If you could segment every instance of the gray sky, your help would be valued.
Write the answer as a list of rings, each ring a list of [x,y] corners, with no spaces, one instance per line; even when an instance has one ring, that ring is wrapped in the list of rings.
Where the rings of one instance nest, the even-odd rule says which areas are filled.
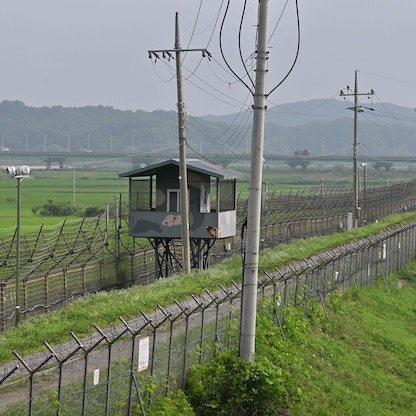
[[[53,106],[76,107],[88,105],[104,105],[122,109],[153,111],[158,109],[176,110],[176,81],[174,75],[175,63],[160,59],[156,63],[148,58],[148,49],[173,49],[175,11],[180,13],[181,48],[206,48],[213,54],[213,60],[202,59],[198,51],[187,54],[184,60],[184,97],[188,112],[193,115],[232,113],[249,107],[251,102],[249,91],[227,72],[218,48],[219,28],[227,1],[215,0],[1,0],[0,7],[0,100],[20,100],[30,106]],[[270,96],[269,106],[317,98],[337,97],[340,89],[354,84],[354,70],[359,69],[359,90],[364,93],[373,88],[376,92],[375,101],[389,102],[413,108],[416,104],[416,58],[412,46],[415,36],[416,0],[299,0],[301,43],[298,62],[286,82]],[[295,0],[270,0],[269,32],[271,36],[268,84],[268,91],[281,80],[291,66],[296,52],[297,36]],[[223,46],[228,62],[239,75],[245,75],[238,53],[238,32],[243,0],[233,0],[224,27]],[[248,0],[242,32],[242,53],[248,67],[252,64],[250,56],[255,47],[256,0]]]

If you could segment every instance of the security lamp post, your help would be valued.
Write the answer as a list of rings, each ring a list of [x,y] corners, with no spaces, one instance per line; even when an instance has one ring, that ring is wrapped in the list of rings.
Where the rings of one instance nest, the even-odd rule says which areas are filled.
[[[15,284],[16,282],[15,295],[16,299],[15,300],[15,324],[17,327],[19,323],[20,313],[19,286],[20,262],[20,217],[21,197],[20,199],[21,191],[20,192],[21,185],[21,181],[25,178],[30,178],[30,168],[27,166],[23,166],[17,167],[11,166],[6,168],[11,177],[17,180],[17,214],[16,237],[16,269]]]

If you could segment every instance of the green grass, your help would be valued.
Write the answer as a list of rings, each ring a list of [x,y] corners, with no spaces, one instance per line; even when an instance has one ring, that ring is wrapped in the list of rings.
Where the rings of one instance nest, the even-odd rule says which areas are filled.
[[[175,415],[174,411],[169,411],[172,402],[189,402],[197,404],[197,408],[210,409],[209,415],[225,414],[222,408],[238,408],[243,400],[256,405],[250,414],[264,415],[309,416],[411,416],[416,414],[416,377],[415,373],[416,343],[415,311],[416,288],[416,262],[412,262],[406,269],[388,277],[387,287],[381,279],[370,287],[360,288],[360,296],[352,289],[344,294],[334,293],[326,299],[327,318],[320,304],[310,301],[306,312],[303,307],[277,307],[284,326],[277,326],[275,317],[276,307],[272,298],[267,298],[260,304],[257,319],[255,364],[267,362],[267,369],[273,368],[274,375],[272,379],[258,376],[265,373],[258,372],[255,381],[256,390],[244,396],[254,382],[249,376],[229,377],[238,373],[229,365],[228,352],[216,362],[197,367],[191,372],[191,381],[185,390],[186,397],[181,391],[178,396],[159,401],[159,405],[166,410],[165,415]],[[274,385],[273,393],[282,392],[271,400],[272,393],[267,396],[258,394]],[[185,414],[208,414],[189,411]],[[197,386],[192,379],[201,379]],[[231,395],[216,393],[232,391]],[[224,378],[224,368],[229,376]]]
[[[299,386],[303,393],[303,399],[292,408],[291,416],[309,415],[326,416],[345,415],[410,416],[416,414],[416,378],[414,369],[416,354],[415,300],[416,296],[416,262],[410,266],[410,273],[405,279],[401,279],[399,274],[389,277],[388,290],[381,281],[370,287],[361,289],[359,299],[353,291],[329,306],[330,322],[323,319],[311,325],[306,334],[302,335],[303,348],[299,348],[299,336],[288,337],[289,341],[284,346],[285,350],[295,355],[294,359],[303,363],[298,375]]]
[[[187,298],[191,293],[195,294],[204,293],[205,289],[212,290],[217,290],[220,284],[226,287],[233,281],[240,282],[242,266],[240,256],[235,256],[210,269],[200,272],[193,272],[187,276],[178,276],[161,280],[151,286],[142,286],[110,292],[103,292],[90,296],[86,296],[77,300],[60,310],[43,317],[35,318],[25,321],[17,328],[11,328],[0,335],[0,363],[9,361],[13,358],[12,351],[16,350],[22,355],[42,350],[44,339],[53,345],[68,340],[71,329],[80,337],[90,334],[94,329],[92,323],[104,328],[119,322],[119,316],[128,319],[135,317],[139,311],[149,312],[157,309],[157,305],[166,306],[174,303],[175,299],[179,301]],[[307,257],[316,252],[323,251],[344,243],[381,231],[387,227],[416,217],[416,213],[409,213],[401,216],[397,215],[375,224],[348,232],[296,241],[291,244],[284,244],[272,249],[262,251],[259,260],[260,275],[264,270],[269,272],[290,262]]]
[[[291,385],[295,385],[296,398],[290,406],[287,416],[336,416],[347,415],[408,416],[416,414],[416,379],[414,368],[416,353],[415,301],[416,297],[416,262],[408,265],[407,270],[388,277],[388,289],[382,280],[367,288],[360,288],[359,295],[352,290],[343,295],[334,294],[327,301],[328,321],[320,304],[310,303],[307,319],[303,318],[304,309],[284,308],[284,341],[280,329],[274,322],[271,303],[265,302],[259,315],[256,342],[256,357],[264,357],[291,374]],[[119,316],[128,319],[137,315],[138,311],[152,311],[158,305],[165,306],[194,294],[202,293],[206,289],[218,289],[219,284],[226,285],[239,280],[241,273],[241,258],[232,257],[210,270],[162,280],[153,285],[97,294],[81,298],[66,307],[45,317],[28,320],[17,328],[13,328],[0,335],[0,363],[13,359],[12,351],[16,350],[22,355],[42,350],[44,339],[53,345],[65,341],[71,330],[81,337],[91,332],[93,322],[103,328],[117,322]],[[270,271],[287,263],[376,232],[404,221],[414,220],[416,214],[395,215],[375,224],[348,232],[298,241],[261,252],[259,269]]]
[[[75,188],[74,184],[73,171],[57,170],[35,171],[31,173],[31,178],[23,180],[21,187],[21,226],[33,226],[42,224],[49,225],[54,225],[63,221],[65,217],[45,217],[37,216],[32,213],[32,207],[41,206],[49,200],[74,204],[74,187],[75,189],[75,202],[77,206],[96,206],[104,208],[112,197],[122,194],[122,199],[127,203],[128,195],[128,180],[124,178],[118,178],[119,171],[75,171]],[[1,174],[0,179],[0,228],[8,228],[16,225],[17,196],[16,181],[5,174]]]
[[[21,226],[50,225],[54,225],[63,221],[64,217],[45,217],[35,216],[31,211],[34,206],[42,205],[48,200],[73,204],[74,200],[74,172],[70,170],[36,170],[32,171],[31,178],[23,180],[21,188]],[[348,188],[352,186],[352,175],[339,168],[310,168],[305,172],[300,171],[292,172],[287,167],[265,168],[262,179],[269,184],[269,194],[283,190],[314,188],[318,187],[322,184],[326,187]],[[109,200],[117,195],[122,194],[122,200],[127,202],[128,196],[128,179],[117,177],[121,173],[118,169],[108,170],[84,170],[75,170],[75,203],[80,206],[98,206],[104,208]],[[0,229],[16,226],[16,206],[17,202],[16,181],[10,178],[6,173],[1,173],[0,178]],[[392,171],[388,173],[383,171],[371,172],[367,180],[367,186],[380,185],[399,180],[408,180],[412,172]],[[245,201],[248,197],[249,178],[250,172],[245,168],[245,176],[237,182],[237,193],[240,199]]]

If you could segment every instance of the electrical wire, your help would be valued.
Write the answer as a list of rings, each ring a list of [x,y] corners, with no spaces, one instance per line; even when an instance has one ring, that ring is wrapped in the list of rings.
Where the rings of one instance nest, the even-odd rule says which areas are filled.
[[[231,82],[227,80],[220,78],[220,77],[211,67],[210,63],[213,61],[222,69],[227,73],[225,74],[229,74],[229,71],[225,68],[222,66],[220,62],[216,60],[214,56],[212,56],[210,61],[208,61],[208,67],[211,71],[212,74],[221,82],[227,85],[228,85],[229,88],[231,88],[231,85],[238,83],[239,83],[239,80],[233,79],[235,80]]]
[[[213,142],[218,142],[224,138],[227,134],[229,137],[233,137],[236,133],[237,135],[242,123],[246,123],[248,118],[252,117],[252,113],[247,111],[243,111],[240,107],[240,111],[236,113],[233,119],[222,133],[213,140]],[[199,118],[195,118],[191,119],[197,124],[201,125],[201,132],[202,130],[206,131],[206,125],[202,126],[199,120]],[[246,99],[247,100],[252,95],[248,95]],[[238,122],[237,118],[241,118],[240,122]],[[243,117],[239,116],[243,115]],[[233,129],[233,131],[229,130]]]
[[[289,76],[293,70],[296,64],[297,60],[299,56],[300,48],[300,20],[299,13],[298,0],[295,0],[296,9],[297,25],[297,47],[295,57],[293,62],[288,72],[278,84],[270,90],[268,94],[266,94],[266,98],[271,95],[274,91],[282,85]]]
[[[230,100],[235,103],[233,106],[237,108],[241,108],[242,102],[233,98],[228,96],[218,89],[214,87],[206,81],[194,73],[192,78],[196,78],[199,81],[213,90],[217,93],[223,96],[228,100]],[[225,103],[227,103],[227,101],[220,99],[205,89],[201,87],[190,79],[191,78],[187,78],[186,81],[190,83],[202,91],[203,91],[209,95]],[[228,101],[228,104],[233,105],[229,103]],[[186,69],[188,68],[183,67]]]
[[[248,70],[246,65],[245,60],[243,57],[241,45],[241,38],[242,30],[244,19],[247,3],[247,0],[245,0],[244,3],[240,21],[238,37],[238,47],[240,59],[248,79],[251,83],[253,89],[255,88],[255,84]]]
[[[237,138],[233,140],[232,145],[232,150],[227,153],[226,151],[223,153],[225,158],[223,159],[228,160],[227,155],[231,156],[235,154],[238,149],[241,149],[241,144],[242,142],[245,138],[249,128],[251,128],[251,124],[246,124],[246,129],[245,134],[240,134],[238,138],[239,138],[239,142],[236,142]],[[211,160],[199,152],[190,144],[188,140],[186,144],[188,148],[201,157],[207,160]],[[226,140],[224,143],[225,149],[226,147],[228,142]],[[230,151],[230,144],[228,148]],[[220,153],[222,153],[221,150]]]
[[[251,120],[252,112],[245,112],[241,118],[240,116],[240,122],[236,125],[231,123],[224,132],[222,132],[220,136],[215,137],[214,133],[208,131],[211,134],[207,134],[207,128],[207,127],[201,123],[198,118],[192,119],[191,118],[192,122],[190,126],[192,130],[197,131],[205,137],[210,144],[217,147],[221,146],[221,150],[219,150],[219,153],[222,153],[224,148],[228,145],[228,149],[231,149],[231,153],[235,153],[237,149],[241,149],[241,143],[246,137],[247,132],[250,127],[251,129]],[[225,137],[228,138],[225,140],[220,140]]]
[[[225,54],[223,48],[223,31],[230,4],[230,0],[228,0],[227,3],[226,9],[221,23],[219,35],[219,42],[220,52],[223,59],[227,67],[237,80],[239,80],[253,95],[253,92],[251,88],[232,68],[228,62],[225,56]]]
[[[203,0],[200,0],[200,1],[197,13],[193,27],[190,38],[189,39],[188,44],[186,49],[189,49],[194,35],[195,33],[199,18],[201,11]],[[184,60],[186,56],[186,54],[185,53]]]
[[[290,109],[286,107],[275,103],[269,100],[267,101],[271,104],[278,108],[293,114],[299,115],[312,116],[326,116],[336,114],[341,112],[337,110],[337,111],[332,112],[328,113],[324,113],[318,114],[308,113],[308,111],[314,110],[327,104],[337,96],[339,95],[339,91],[332,96],[331,97],[326,99],[322,99],[321,102],[308,108],[303,111],[295,111]],[[274,108],[268,108],[268,112],[273,113]]]
[[[216,15],[215,22],[212,29],[211,33],[206,44],[205,50],[206,49],[207,51],[214,35],[218,22],[220,14],[224,0],[222,0],[221,4]],[[197,15],[192,32],[191,38],[188,43],[188,48],[190,47],[191,41],[195,33],[196,27],[198,21],[202,6],[202,0],[201,0]],[[196,66],[193,71],[190,71],[190,76],[189,74],[188,78],[194,74],[195,74],[200,65],[204,59],[205,56],[203,55]],[[208,56],[208,61],[210,61],[211,57],[211,55]],[[181,64],[183,65],[183,61],[182,60]]]
[[[385,110],[385,114],[387,114],[389,115],[397,121],[399,121],[399,119],[397,118],[405,119],[408,121],[416,122],[416,117],[407,116],[396,114],[391,112],[380,99],[377,95],[375,95],[380,104],[384,109]],[[382,112],[378,110],[378,113],[382,113]]]
[[[174,68],[168,64],[169,60],[168,62],[163,60],[164,63],[169,70],[169,71],[171,74],[171,76],[170,77],[166,79],[162,78],[162,77],[156,69],[156,64],[157,60],[153,61],[153,59],[151,59],[154,71],[159,79],[161,81],[165,83],[171,82],[172,80],[176,78],[176,71],[172,70]]]
[[[269,44],[273,37],[282,18],[289,1],[290,0],[286,0],[285,4],[277,21],[271,34],[269,38]]]

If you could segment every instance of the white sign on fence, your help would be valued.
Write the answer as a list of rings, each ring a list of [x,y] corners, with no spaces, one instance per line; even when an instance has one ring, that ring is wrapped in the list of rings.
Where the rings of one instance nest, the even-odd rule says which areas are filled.
[[[138,358],[138,373],[147,369],[149,364],[149,352],[150,342],[149,337],[146,337],[139,340],[139,344],[138,345],[139,349]]]
[[[100,370],[99,369],[95,369],[93,375],[93,384],[94,386],[98,384],[99,384],[100,372]]]

